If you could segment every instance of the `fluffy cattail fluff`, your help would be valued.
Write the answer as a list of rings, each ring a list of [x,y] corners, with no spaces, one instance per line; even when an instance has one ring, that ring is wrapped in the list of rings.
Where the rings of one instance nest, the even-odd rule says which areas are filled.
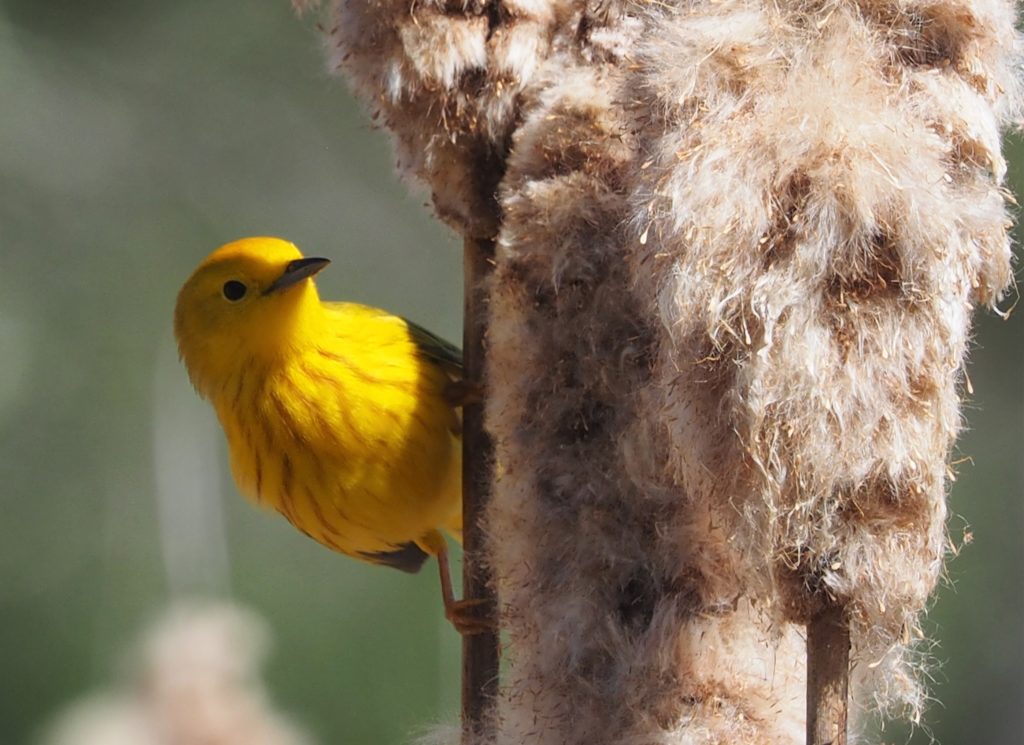
[[[922,702],[913,653],[921,638],[917,620],[943,568],[949,452],[960,423],[958,395],[973,306],[994,306],[1011,280],[1000,129],[1017,114],[1019,44],[1008,0],[927,0],[776,3],[756,0],[645,4],[575,0],[339,0],[331,18],[332,59],[395,135],[401,168],[430,186],[438,213],[465,234],[499,239],[490,297],[488,424],[497,444],[498,474],[487,523],[509,645],[498,738],[502,743],[796,743],[803,736],[803,624],[828,602],[846,605],[852,623],[857,696],[886,710],[917,714]]]
[[[266,644],[263,623],[246,611],[230,605],[180,606],[172,609],[148,634],[141,648],[134,674],[134,684],[83,699],[61,714],[43,741],[48,745],[309,745],[309,740],[271,707],[257,673]]]

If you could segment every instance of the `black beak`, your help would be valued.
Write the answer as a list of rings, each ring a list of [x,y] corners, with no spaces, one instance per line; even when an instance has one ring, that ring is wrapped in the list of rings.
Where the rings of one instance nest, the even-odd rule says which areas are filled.
[[[264,296],[279,292],[300,282],[316,274],[330,263],[330,259],[313,257],[294,260],[288,263],[283,274],[262,292]]]

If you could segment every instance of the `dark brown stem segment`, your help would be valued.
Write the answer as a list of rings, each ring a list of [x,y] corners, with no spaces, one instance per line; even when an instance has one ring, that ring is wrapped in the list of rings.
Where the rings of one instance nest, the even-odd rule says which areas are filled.
[[[499,661],[495,594],[484,555],[484,536],[480,523],[490,497],[492,458],[492,444],[483,426],[483,404],[474,402],[463,407],[463,598],[484,600],[478,610],[481,618],[490,621],[490,631],[463,636],[462,704],[463,745],[493,741],[493,709],[497,694]],[[469,381],[485,385],[484,352],[487,312],[483,291],[484,280],[493,266],[494,240],[466,238],[464,244],[464,376]]]
[[[813,618],[807,627],[807,726],[806,739],[807,745],[847,745],[848,691],[850,648],[850,638],[848,622],[843,606],[831,605]]]

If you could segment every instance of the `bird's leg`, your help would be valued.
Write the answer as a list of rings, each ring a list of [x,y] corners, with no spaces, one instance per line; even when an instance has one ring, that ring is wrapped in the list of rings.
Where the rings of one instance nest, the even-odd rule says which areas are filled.
[[[452,582],[446,541],[440,533],[432,531],[419,542],[424,549],[436,556],[438,563],[443,602],[446,617],[460,634],[467,635],[483,633],[495,629],[495,624],[492,620],[479,617],[485,601],[482,599],[455,599]]]
[[[478,612],[483,609],[484,599],[468,599],[456,600],[453,592],[447,551],[443,551],[437,555],[445,613],[446,617],[460,634],[467,635],[483,633],[494,629],[494,623],[489,619],[479,617]]]
[[[442,392],[444,400],[455,409],[470,405],[482,403],[484,399],[484,388],[481,383],[464,379],[451,381],[447,384]]]

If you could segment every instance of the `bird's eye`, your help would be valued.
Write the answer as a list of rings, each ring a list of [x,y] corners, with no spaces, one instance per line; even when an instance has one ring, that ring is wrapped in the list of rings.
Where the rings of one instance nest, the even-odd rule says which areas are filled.
[[[247,289],[245,284],[236,280],[229,280],[223,285],[222,292],[224,297],[231,302],[236,302],[240,300],[246,295]]]

